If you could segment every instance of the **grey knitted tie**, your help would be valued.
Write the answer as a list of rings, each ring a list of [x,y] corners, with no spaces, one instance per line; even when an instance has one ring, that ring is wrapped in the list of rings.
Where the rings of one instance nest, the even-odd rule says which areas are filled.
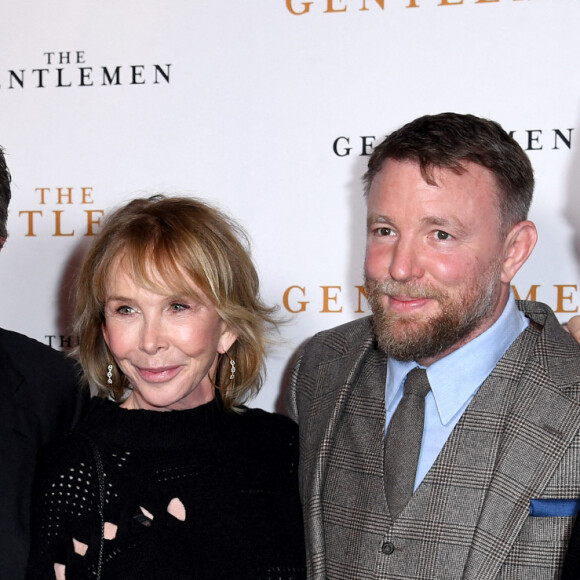
[[[388,426],[384,449],[384,481],[386,498],[391,516],[395,520],[413,495],[414,484],[422,440],[425,408],[425,397],[429,391],[430,387],[425,369],[416,367],[408,373],[404,386],[404,394]]]

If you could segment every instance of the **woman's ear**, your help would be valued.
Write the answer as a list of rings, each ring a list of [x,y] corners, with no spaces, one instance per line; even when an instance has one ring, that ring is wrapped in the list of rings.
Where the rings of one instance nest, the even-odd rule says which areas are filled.
[[[106,326],[107,325],[103,322],[101,326],[101,329],[103,337],[107,346],[108,348],[109,346],[109,337],[108,332]]]
[[[222,333],[219,340],[218,345],[218,353],[223,354],[227,352],[235,342],[237,340],[237,336],[238,335],[226,328]]]

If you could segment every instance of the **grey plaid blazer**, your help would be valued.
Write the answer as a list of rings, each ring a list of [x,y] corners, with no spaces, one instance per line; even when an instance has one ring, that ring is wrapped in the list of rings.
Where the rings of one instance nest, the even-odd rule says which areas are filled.
[[[552,311],[542,303],[518,302],[518,306],[534,321],[513,343],[470,403],[425,479],[394,524],[384,497],[383,472],[384,393],[387,358],[376,348],[370,317],[318,334],[305,346],[294,368],[287,401],[289,413],[300,424],[301,488],[305,518],[309,579],[423,579],[520,580],[558,578],[574,517],[552,517],[553,502],[547,501],[547,517],[531,517],[530,501],[580,498],[580,347],[560,326]]]

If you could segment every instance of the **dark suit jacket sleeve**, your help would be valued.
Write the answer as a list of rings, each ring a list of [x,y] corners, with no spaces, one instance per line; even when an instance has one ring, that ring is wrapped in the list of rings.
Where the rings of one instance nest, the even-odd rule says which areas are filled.
[[[2,462],[0,473],[0,512],[3,516],[0,520],[0,577],[15,580],[23,577],[28,553],[30,495],[38,450],[51,440],[65,434],[79,418],[88,399],[88,391],[82,391],[79,387],[79,371],[76,363],[59,352],[20,334],[0,329],[0,368],[3,378],[0,382],[0,455]]]

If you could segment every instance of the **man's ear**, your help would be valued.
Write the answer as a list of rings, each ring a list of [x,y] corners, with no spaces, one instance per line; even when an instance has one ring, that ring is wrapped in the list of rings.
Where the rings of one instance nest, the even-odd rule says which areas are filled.
[[[537,240],[537,231],[534,223],[528,220],[524,220],[514,225],[506,237],[504,244],[504,258],[502,268],[501,281],[505,283],[510,283],[513,278],[529,257],[535,247]]]

